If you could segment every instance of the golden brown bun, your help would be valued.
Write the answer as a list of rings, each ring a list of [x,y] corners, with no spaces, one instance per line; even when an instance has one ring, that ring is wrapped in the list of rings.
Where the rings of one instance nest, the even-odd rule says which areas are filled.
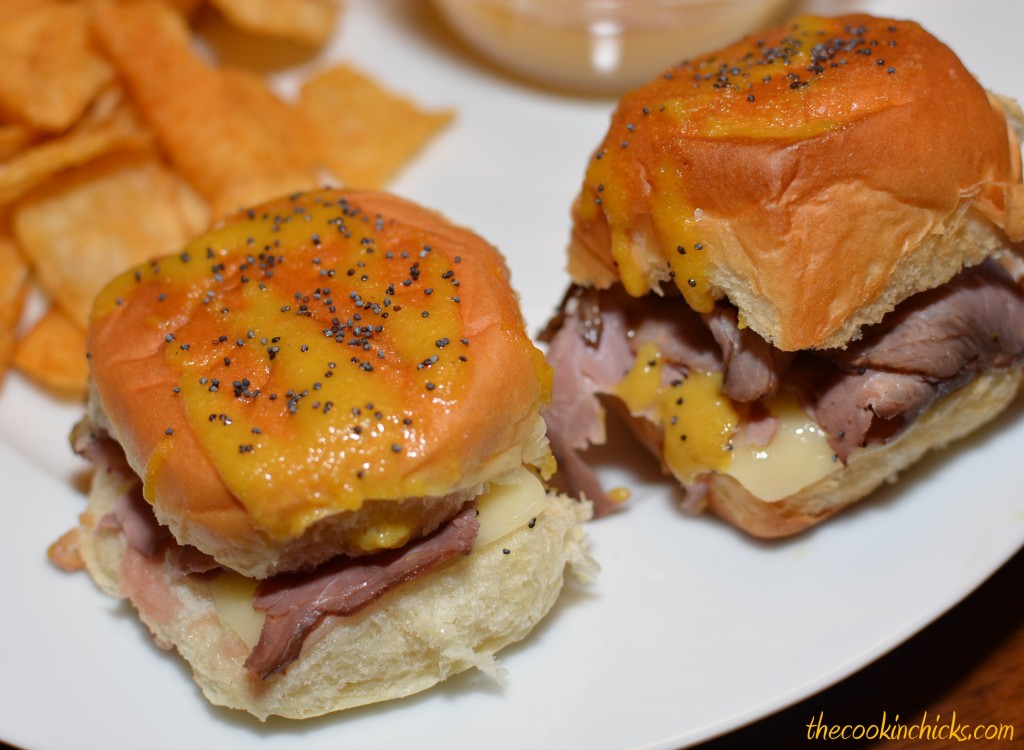
[[[227,566],[253,578],[313,565],[337,554],[356,554],[404,544],[447,519],[486,482],[525,463],[544,465],[550,459],[538,406],[549,397],[551,375],[528,337],[502,256],[481,238],[408,201],[384,193],[326,190],[276,201],[237,215],[193,242],[182,253],[131,271],[112,282],[96,299],[89,337],[94,419],[122,444],[156,514],[182,544],[192,544]]]
[[[593,157],[576,207],[568,270],[577,283],[605,288],[620,279],[634,297],[673,279],[693,308],[706,312],[715,299],[726,297],[740,309],[740,320],[784,351],[841,346],[910,295],[948,281],[960,270],[1024,238],[1020,148],[998,102],[988,96],[951,51],[914,23],[853,14],[832,19],[807,17],[746,39],[722,51],[680,65],[621,99],[604,142]]]
[[[926,410],[903,435],[890,444],[855,451],[851,456],[846,469],[832,474],[793,495],[775,502],[766,502],[752,495],[730,476],[718,474],[711,478],[706,505],[719,516],[754,536],[770,538],[792,535],[818,523],[872,492],[883,483],[895,481],[898,474],[916,462],[929,450],[942,448],[951,442],[969,434],[993,419],[1007,407],[1018,394],[1021,381],[1021,368],[982,374],[968,385],[944,397]]]
[[[244,669],[249,647],[218,614],[207,578],[181,575],[128,546],[121,531],[102,524],[122,489],[116,475],[102,470],[95,473],[87,511],[82,518],[79,545],[91,576],[108,594],[129,599],[162,648],[176,648],[189,663],[204,695],[214,704],[245,710],[263,720],[271,715],[301,718],[410,695],[474,666],[499,678],[502,672],[494,657],[504,647],[523,638],[552,607],[563,585],[567,565],[583,578],[595,567],[586,552],[581,524],[590,516],[590,506],[564,496],[552,496],[532,526],[522,526],[445,568],[403,584],[363,611],[347,618],[330,618],[308,640],[301,655],[285,673],[263,682]]]

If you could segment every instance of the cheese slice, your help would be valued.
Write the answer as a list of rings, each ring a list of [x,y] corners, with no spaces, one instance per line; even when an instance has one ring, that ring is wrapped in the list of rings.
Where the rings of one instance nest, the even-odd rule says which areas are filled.
[[[252,649],[258,642],[266,616],[264,612],[255,609],[252,604],[253,595],[258,584],[257,580],[245,577],[232,571],[224,570],[210,584],[213,603],[222,625],[232,630]]]
[[[480,526],[474,548],[479,549],[505,536],[528,523],[542,512],[547,500],[546,491],[540,479],[524,467],[519,467],[509,483],[492,483],[487,492],[478,499],[478,506]]]
[[[745,441],[742,433],[736,435],[732,442],[732,461],[723,471],[737,480],[752,494],[767,502],[777,501],[796,493],[842,468],[823,431],[801,408],[795,397],[788,395],[781,395],[766,402],[769,412],[778,422],[777,430],[767,445],[750,444]]]

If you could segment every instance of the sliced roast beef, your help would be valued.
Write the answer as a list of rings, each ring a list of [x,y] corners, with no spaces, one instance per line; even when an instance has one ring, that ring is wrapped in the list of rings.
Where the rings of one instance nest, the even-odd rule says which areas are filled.
[[[862,338],[843,351],[829,353],[829,358],[848,368],[863,368],[920,375],[934,381],[959,377],[966,368],[976,371],[1007,367],[1019,362],[1024,354],[1024,294],[1002,267],[992,261],[966,269],[947,285],[918,294],[905,301],[880,324],[866,329]]]
[[[108,435],[105,429],[96,424],[90,416],[86,416],[76,423],[71,433],[70,438],[71,447],[74,452],[93,464],[107,471],[113,471],[123,475],[134,475],[128,464],[123,450],[118,442]]]
[[[549,443],[557,464],[557,483],[566,493],[587,498],[593,503],[594,517],[601,517],[614,511],[619,505],[604,489],[593,467],[580,453],[588,446],[576,448],[567,443],[565,437],[556,430],[548,427]],[[604,420],[602,415],[600,419],[602,426]],[[601,444],[604,440],[594,443]]]
[[[721,350],[723,361],[723,391],[731,400],[742,403],[750,403],[778,392],[784,375],[793,360],[794,354],[777,349],[750,328],[739,328],[737,309],[731,305],[721,303],[716,305],[713,311],[704,315],[703,319]]]
[[[840,368],[822,381],[810,408],[816,420],[826,431],[831,445],[844,464],[854,447],[884,441],[901,431],[938,398],[971,381],[978,373],[1012,366],[1024,360],[1024,292],[999,265],[989,262],[965,270],[943,287],[918,294],[903,303],[880,323],[865,330],[863,337],[846,349],[820,353]]]
[[[595,323],[586,311],[590,310],[595,295],[589,294],[580,297],[572,315],[567,315],[562,326],[550,339],[549,356],[554,372],[552,400],[545,412],[546,421],[556,424],[559,439],[571,448],[580,449],[604,441],[604,424],[602,407],[595,394],[608,391],[621,379],[632,363],[634,353],[630,345],[627,322],[623,309],[617,306],[601,308],[600,323]]]
[[[581,308],[570,299],[559,321],[561,327],[551,339],[550,359],[556,373],[555,397],[570,408],[547,422],[558,462],[587,487],[596,482],[595,475],[572,451],[603,438],[603,427],[593,424],[600,419],[599,395],[612,392],[643,342],[655,341],[664,359],[682,368],[723,371],[723,390],[735,402],[752,404],[783,389],[797,393],[806,409],[825,430],[838,457],[845,462],[855,447],[884,442],[901,432],[936,399],[968,383],[980,372],[1013,366],[1024,361],[1024,291],[998,263],[988,262],[965,270],[945,286],[910,297],[846,349],[787,353],[777,350],[753,332],[739,327],[736,309],[723,303],[701,318],[678,296],[630,298],[620,290],[576,292],[576,297],[587,295],[586,324],[579,323]],[[581,379],[581,360],[608,358],[601,379]],[[566,432],[574,407],[586,402],[587,431]],[[610,336],[625,340],[616,346],[605,340]]]
[[[147,558],[154,559],[163,556],[169,570],[178,575],[202,574],[217,570],[221,567],[212,557],[191,545],[179,545],[166,527],[158,523],[149,504],[143,497],[142,483],[130,472],[127,478],[131,480],[124,493],[115,499],[114,512],[108,517],[100,520],[99,527],[123,531],[128,545]]]
[[[469,503],[454,517],[431,535],[414,541],[401,548],[358,558],[338,557],[310,571],[278,575],[260,583],[253,605],[268,612],[261,635],[245,666],[263,679],[279,673],[298,656],[307,636],[327,616],[353,614],[401,584],[437,569],[452,558],[471,553],[479,528],[475,501]],[[85,426],[78,436],[82,442],[75,447],[96,462],[96,470],[119,473],[125,480],[125,492],[115,499],[114,510],[98,520],[97,528],[122,533],[128,546],[147,560],[162,564],[165,574],[173,576],[206,575],[222,569],[213,558],[190,545],[179,545],[169,530],[158,522],[149,504],[143,497],[141,482],[128,466],[120,446],[105,436],[90,432]]]
[[[400,549],[358,558],[338,558],[307,573],[282,574],[261,582],[254,597],[254,607],[268,613],[259,640],[245,663],[248,670],[264,679],[281,672],[298,656],[308,635],[328,616],[347,616],[357,612],[403,582],[436,569],[449,560],[471,552],[479,527],[474,503],[470,503],[453,519],[430,536],[411,543]]]
[[[940,386],[915,374],[867,371],[861,374],[841,371],[828,380],[816,396],[812,409],[815,420],[825,431],[836,456],[845,464],[852,450],[857,447],[863,447],[872,442],[884,442],[901,431],[939,396]]]
[[[605,443],[605,418],[599,395],[610,393],[632,366],[639,346],[653,341],[668,364],[667,372],[678,372],[680,368],[714,371],[721,367],[721,355],[714,340],[696,313],[674,296],[646,299],[641,303],[620,289],[600,290],[571,287],[563,301],[560,312],[542,336],[549,344],[548,359],[554,370],[552,401],[544,413],[550,443],[559,467],[558,479],[569,493],[584,495],[593,502],[596,518],[607,514],[619,506],[603,489],[593,469],[578,453],[590,446]]]
[[[709,330],[701,321],[701,316],[690,308],[680,295],[676,293],[638,299],[621,295],[617,299],[617,304],[623,305],[629,322],[629,328],[625,333],[633,343],[634,353],[642,344],[655,343],[664,361],[689,370],[707,372],[719,371],[722,367],[722,351]],[[631,361],[626,364],[627,368],[631,365]]]
[[[593,444],[602,444],[605,440],[604,412],[598,394],[609,390],[622,376],[633,358],[626,332],[626,320],[620,309],[601,310],[596,304],[597,294],[591,291],[573,300],[571,310],[560,319],[560,327],[550,329],[548,357],[554,371],[551,402],[543,413],[551,447],[559,466],[559,481],[567,491],[577,495],[584,495],[594,503],[595,515],[600,516],[611,512],[616,505],[603,489],[593,469],[578,453]]]
[[[128,544],[148,558],[153,558],[164,552],[172,545],[177,546],[173,537],[167,527],[157,523],[151,507],[143,497],[142,483],[135,480],[128,489],[115,500],[114,513],[117,523],[125,535]]]

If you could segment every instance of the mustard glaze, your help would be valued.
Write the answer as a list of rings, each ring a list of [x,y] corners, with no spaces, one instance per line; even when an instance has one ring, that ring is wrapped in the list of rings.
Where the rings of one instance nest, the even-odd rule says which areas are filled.
[[[646,342],[640,346],[631,369],[613,391],[634,415],[647,414],[662,428],[663,448],[662,455],[667,466],[680,481],[691,482],[699,475],[710,470],[727,471],[732,459],[731,440],[740,418],[730,400],[721,393],[722,373],[690,372],[684,377],[666,382],[663,358],[655,342]]]
[[[277,538],[293,536],[323,515],[359,507],[365,499],[444,494],[459,472],[457,455],[447,459],[435,447],[442,438],[426,428],[433,416],[458,407],[474,362],[459,312],[459,269],[474,259],[453,257],[434,250],[423,232],[314,195],[273,205],[273,210],[248,214],[195,240],[181,253],[122,276],[103,292],[93,314],[104,316],[134,294],[164,300],[171,316],[152,315],[146,324],[164,336],[163,356],[178,377],[174,392],[221,477],[258,526]],[[174,449],[171,433],[154,454],[145,481],[150,485],[161,470],[163,451]],[[403,529],[380,528],[373,546],[401,544]],[[432,468],[423,479],[414,471],[428,451]]]
[[[633,296],[640,296],[670,278],[694,310],[708,313],[720,295],[707,281],[708,255],[715,253],[718,237],[701,223],[713,208],[706,197],[691,190],[687,171],[700,168],[692,162],[699,141],[710,159],[718,141],[793,141],[821,137],[888,106],[891,88],[902,86],[897,65],[909,64],[899,53],[898,40],[909,25],[872,19],[876,27],[851,27],[843,20],[805,15],[782,27],[749,37],[726,49],[681,63],[622,98],[603,143],[590,160],[579,200],[579,220],[585,223],[605,221],[609,228],[610,252],[623,287]],[[822,80],[841,76],[852,79],[882,76],[888,85],[839,84]],[[644,246],[653,236],[657,248]]]

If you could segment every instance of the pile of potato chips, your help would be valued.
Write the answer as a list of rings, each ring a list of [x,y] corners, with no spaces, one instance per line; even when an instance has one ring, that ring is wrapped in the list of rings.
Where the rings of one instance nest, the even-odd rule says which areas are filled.
[[[257,44],[272,37],[317,48],[333,34],[341,10],[338,0],[3,0],[0,4],[0,45],[4,60],[0,86],[0,379],[10,364],[48,388],[79,396],[86,388],[85,332],[92,298],[111,277],[133,265],[175,251],[217,219],[255,202],[328,183],[381,188],[451,117],[450,111],[428,112],[347,64],[325,69],[303,84],[294,102],[281,98],[256,71],[213,63],[196,45],[197,18],[217,14]],[[49,308],[25,331],[23,305],[32,288],[39,288]]]

